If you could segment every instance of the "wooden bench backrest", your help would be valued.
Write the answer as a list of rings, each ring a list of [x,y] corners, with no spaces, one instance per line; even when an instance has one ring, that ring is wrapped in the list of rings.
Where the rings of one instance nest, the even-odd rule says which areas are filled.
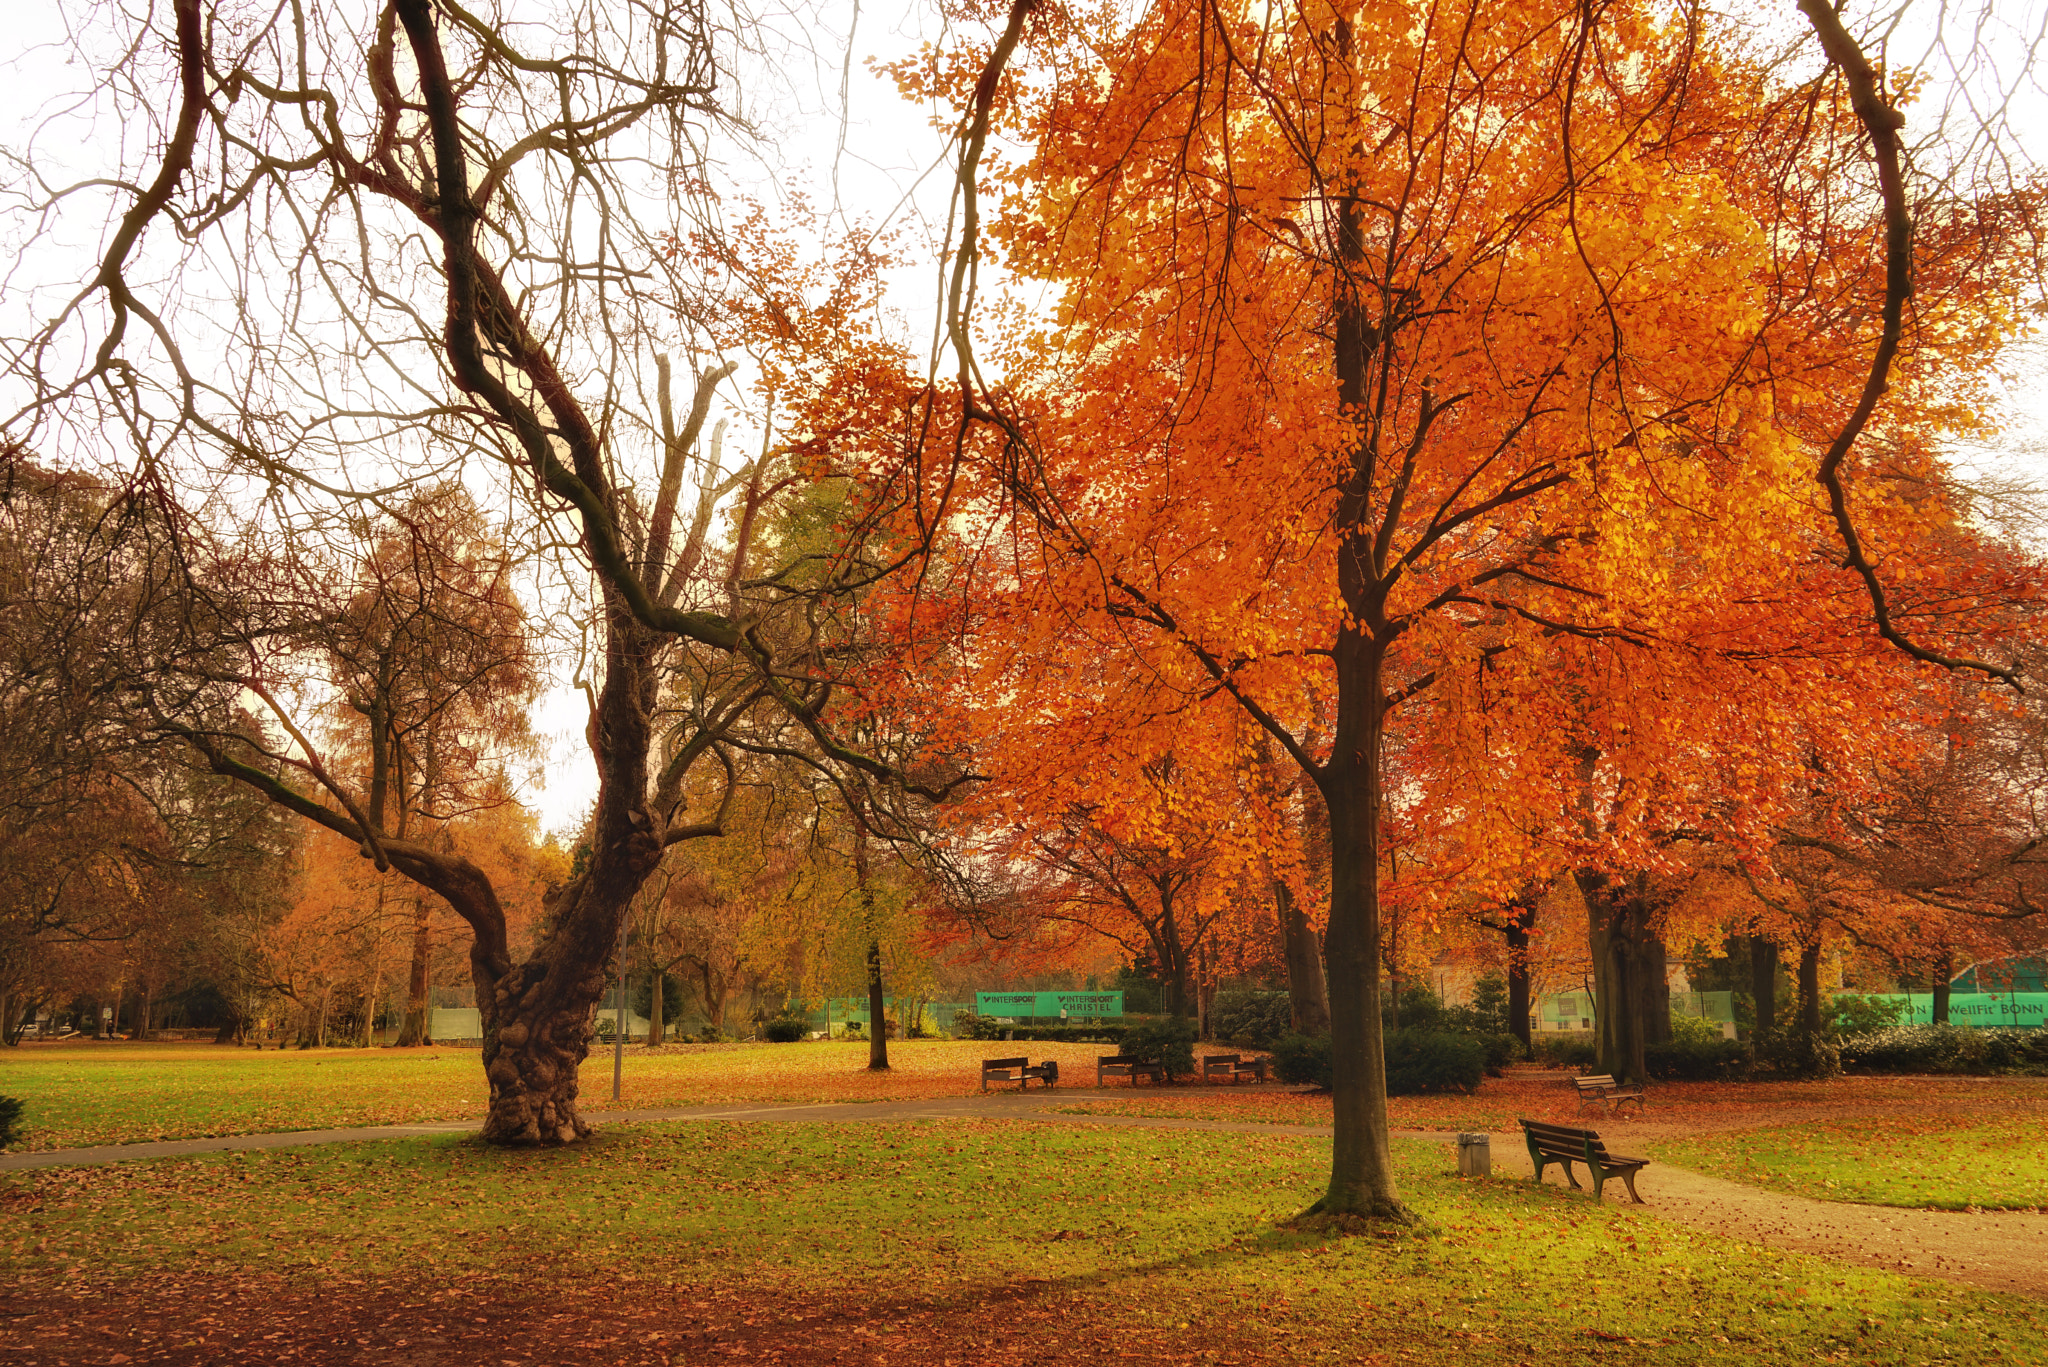
[[[1581,1088],[1592,1087],[1612,1088],[1617,1084],[1614,1075],[1587,1075],[1577,1077],[1572,1080]]]
[[[1027,1057],[1008,1058],[983,1060],[982,1067],[984,1071],[999,1069],[1019,1068],[1029,1066],[1029,1062]]]
[[[1205,1057],[1205,1067],[1228,1066],[1236,1067],[1240,1062],[1240,1055],[1210,1055]]]
[[[1605,1159],[1608,1155],[1598,1134],[1590,1130],[1525,1120],[1520,1122],[1529,1138],[1544,1152],[1583,1157],[1589,1144],[1594,1155]]]
[[[1102,1065],[1125,1065],[1149,1062],[1140,1056],[1120,1055],[1098,1056],[1098,1063]]]

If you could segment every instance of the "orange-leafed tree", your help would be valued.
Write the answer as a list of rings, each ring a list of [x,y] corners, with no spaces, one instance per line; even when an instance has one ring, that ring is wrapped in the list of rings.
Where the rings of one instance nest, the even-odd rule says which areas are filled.
[[[905,82],[960,106],[960,237],[944,308],[959,392],[906,394],[913,415],[952,417],[985,520],[961,526],[985,575],[974,619],[978,697],[1049,702],[1087,666],[1077,697],[1136,716],[1226,696],[1252,716],[1317,787],[1330,825],[1331,889],[1326,946],[1336,1083],[1333,1167],[1318,1213],[1405,1219],[1388,1152],[1378,1001],[1388,725],[1432,689],[1484,669],[1550,679],[1551,643],[1743,657],[1740,640],[1686,640],[1698,603],[1739,603],[1797,571],[1829,572],[1907,650],[1953,665],[1975,646],[1967,614],[1909,640],[1874,555],[1919,552],[1942,519],[1941,464],[1925,434],[1973,420],[1972,375],[2010,334],[2021,301],[1999,281],[2036,206],[2026,197],[1939,211],[1943,231],[1902,236],[1895,112],[1828,10],[1806,6],[1826,54],[1801,77],[1755,61],[1706,15],[1645,5],[1257,6],[1160,0],[1126,23],[1020,1],[983,61],[905,66]],[[1053,289],[1042,314],[977,312],[977,263],[999,249],[1008,267]],[[1610,782],[1588,843],[1624,837],[1645,811]],[[1028,149],[1005,163],[990,148],[997,128]],[[1889,464],[1911,471],[1915,486],[1862,478]],[[1882,396],[1882,449],[1859,446]],[[1900,325],[1909,273],[1917,282],[1911,334]],[[984,379],[983,353],[1001,358],[1003,385]],[[1819,567],[1807,563],[1821,535],[1838,539]],[[1316,690],[1331,700],[1327,720],[1300,701]],[[1920,557],[1915,578],[1939,577],[1938,557]]]

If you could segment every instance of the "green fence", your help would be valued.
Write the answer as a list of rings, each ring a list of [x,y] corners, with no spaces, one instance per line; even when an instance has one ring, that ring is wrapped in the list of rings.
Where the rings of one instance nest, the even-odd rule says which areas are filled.
[[[1105,992],[1065,992],[977,993],[975,1011],[980,1015],[997,1019],[1038,1021],[1087,1020],[1121,1017],[1123,1013],[1123,992],[1118,990]]]
[[[2048,993],[1954,993],[1949,998],[1948,1023],[1954,1026],[1973,1028],[2043,1028],[2048,1025]],[[1902,1002],[1906,1008],[1901,1023],[1928,1024],[1932,1022],[1932,995],[1927,993],[1868,994],[1870,1000],[1878,1002]]]

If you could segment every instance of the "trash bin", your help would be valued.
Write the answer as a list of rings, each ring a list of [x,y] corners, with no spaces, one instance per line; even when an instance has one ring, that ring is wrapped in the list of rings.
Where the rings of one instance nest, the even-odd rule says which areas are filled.
[[[1490,1136],[1485,1133],[1461,1133],[1457,1135],[1458,1153],[1458,1168],[1461,1176],[1484,1176],[1490,1174]]]

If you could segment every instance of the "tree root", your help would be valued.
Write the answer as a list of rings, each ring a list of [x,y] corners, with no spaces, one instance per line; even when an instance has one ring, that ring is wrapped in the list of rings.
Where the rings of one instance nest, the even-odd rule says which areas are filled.
[[[1344,1237],[1362,1235],[1389,1238],[1421,1232],[1424,1223],[1420,1217],[1397,1202],[1375,1201],[1365,1210],[1348,1208],[1332,1209],[1330,1197],[1326,1195],[1297,1216],[1281,1223],[1279,1227],[1296,1233]]]

